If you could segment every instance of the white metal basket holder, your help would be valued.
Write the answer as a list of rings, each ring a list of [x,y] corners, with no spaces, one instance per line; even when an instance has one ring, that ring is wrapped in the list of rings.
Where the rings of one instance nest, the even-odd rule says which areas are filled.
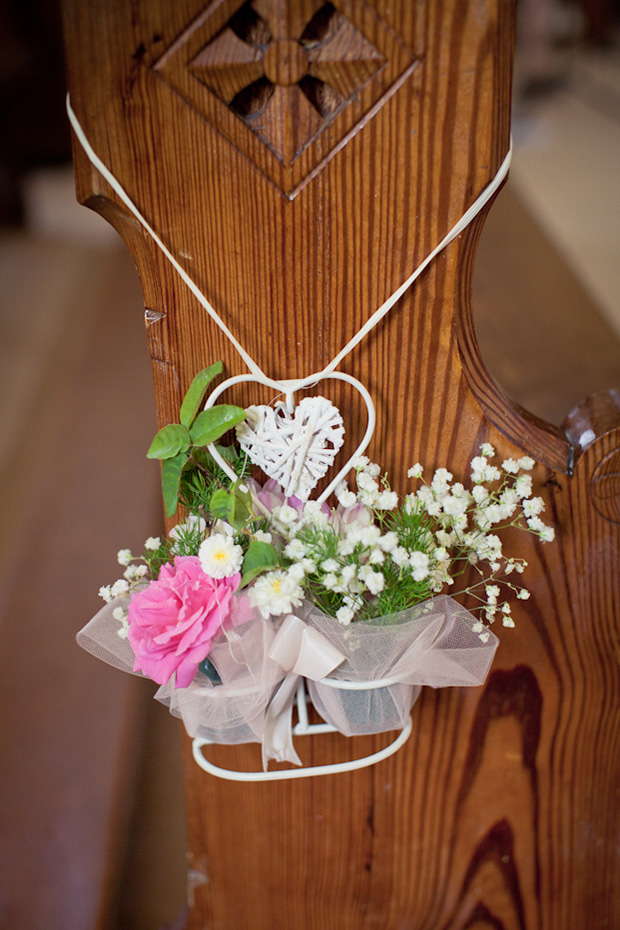
[[[468,638],[473,636],[471,622],[443,622],[462,607],[443,607],[414,644],[415,676],[401,670],[400,658],[393,667],[391,677],[361,673],[359,681],[331,675],[345,659],[346,648],[340,640],[340,650],[326,637],[294,616],[286,617],[276,636],[280,648],[282,627],[293,626],[284,642],[284,657],[270,653],[286,674],[272,693],[269,678],[262,681],[263,691],[233,739],[230,732],[217,740],[194,734],[209,731],[208,713],[190,726],[171,685],[163,686],[156,696],[193,729],[193,756],[200,767],[214,776],[237,781],[268,781],[344,772],[372,765],[392,755],[407,741],[412,729],[410,709],[424,683],[436,687],[482,684],[488,670],[498,640],[493,635],[488,647],[473,654]],[[354,377],[338,370],[338,366],[392,309],[431,261],[466,228],[498,189],[507,174],[511,158],[510,150],[494,178],[436,247],[388,299],[374,313],[325,368],[300,379],[278,381],[267,376],[247,352],[90,145],[67,99],[67,111],[76,136],[88,157],[159,248],[210,317],[235,348],[250,373],[226,379],[209,395],[204,408],[212,407],[221,394],[238,383],[255,382],[276,391],[273,404],[248,407],[246,421],[237,428],[237,440],[252,462],[280,484],[287,496],[294,495],[305,502],[329,470],[343,442],[344,426],[340,412],[327,397],[306,396],[296,405],[295,394],[315,388],[319,382],[344,381],[360,394],[368,411],[366,429],[356,451],[317,498],[317,506],[326,501],[371,441],[375,425],[375,405],[366,387]],[[388,732],[400,728],[397,738],[381,751],[348,762],[303,767],[294,749],[291,737],[339,732],[349,735]],[[336,689],[343,692],[367,692],[367,707],[381,706],[381,698],[373,702],[372,692],[384,688],[387,713],[352,731],[341,723],[310,724],[307,704],[310,699],[321,716],[330,718],[329,700],[321,700],[320,689]],[[246,742],[262,738],[264,772],[242,772],[223,769],[208,761],[202,749],[215,743]],[[103,649],[89,633],[83,647],[125,671],[132,671],[132,659],[117,643],[110,649],[107,639]],[[218,687],[207,693],[198,686],[186,690],[193,711],[203,706],[202,699],[210,692],[216,705]],[[233,483],[238,477],[212,443],[207,450]],[[268,760],[295,762],[301,768],[266,771]],[[252,689],[233,690],[227,692],[231,698],[252,701]],[[309,651],[302,656],[296,649],[302,638]],[[298,723],[291,727],[293,705],[296,699]],[[452,631],[454,646],[443,648]],[[394,714],[388,706],[393,695],[395,699]],[[261,512],[261,503],[254,494],[256,509]]]
[[[409,715],[402,729],[391,743],[381,750],[361,758],[343,762],[313,766],[305,766],[294,769],[267,771],[240,771],[222,768],[209,761],[202,750],[216,742],[198,737],[193,739],[192,750],[195,761],[203,770],[217,777],[238,782],[257,782],[292,779],[342,773],[359,769],[376,764],[397,752],[407,742],[412,730],[412,719]],[[306,687],[305,681],[302,677],[297,684],[295,699],[298,721],[292,729],[292,735],[296,736],[317,735],[338,732],[337,728],[328,723],[309,723],[308,706],[309,698]],[[376,681],[343,681],[325,677],[319,683],[328,687],[350,690],[365,690],[385,687],[395,683],[395,679],[389,678]]]

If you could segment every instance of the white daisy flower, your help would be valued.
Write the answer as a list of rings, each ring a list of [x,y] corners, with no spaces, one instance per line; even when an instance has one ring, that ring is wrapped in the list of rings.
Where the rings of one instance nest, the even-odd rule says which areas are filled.
[[[198,555],[203,571],[212,578],[220,578],[229,577],[240,571],[243,560],[243,552],[242,547],[234,543],[233,538],[219,534],[215,534],[205,538],[198,551]]]
[[[298,582],[282,569],[263,574],[257,579],[249,590],[250,601],[260,612],[264,618],[290,613],[294,607],[301,606],[303,598],[303,590]]]

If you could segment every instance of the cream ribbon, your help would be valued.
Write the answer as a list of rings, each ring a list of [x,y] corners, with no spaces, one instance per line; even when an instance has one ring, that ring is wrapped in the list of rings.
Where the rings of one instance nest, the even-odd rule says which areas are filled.
[[[267,655],[288,673],[275,693],[266,711],[262,747],[263,770],[267,771],[268,761],[289,762],[298,765],[303,765],[294,748],[292,740],[292,709],[300,676],[317,682],[326,677],[344,661],[345,657],[324,635],[294,615],[288,615],[280,626]]]
[[[320,377],[324,378],[333,373],[343,359],[371,332],[411,286],[438,254],[463,232],[499,188],[508,174],[512,155],[512,142],[496,174],[471,205],[444,237],[408,277],[367,320],[366,322],[324,369],[303,378],[280,381],[268,378],[229,329],[206,297],[176,259],[153,228],[147,221],[117,179],[94,151],[71,106],[69,94],[67,94],[66,107],[69,119],[77,139],[88,158],[149,235],[211,318],[230,341],[256,380],[289,396],[311,384]]]

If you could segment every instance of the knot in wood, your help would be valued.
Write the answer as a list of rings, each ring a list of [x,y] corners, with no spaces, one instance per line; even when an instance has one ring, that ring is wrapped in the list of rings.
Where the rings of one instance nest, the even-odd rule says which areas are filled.
[[[308,59],[307,52],[296,40],[288,39],[282,39],[273,43],[266,51],[264,61],[264,67],[266,76],[273,84],[285,86],[295,85],[304,77],[308,68]]]

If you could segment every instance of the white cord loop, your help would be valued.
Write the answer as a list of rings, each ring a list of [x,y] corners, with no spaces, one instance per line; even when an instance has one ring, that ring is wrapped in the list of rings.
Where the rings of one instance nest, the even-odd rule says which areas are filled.
[[[285,394],[287,405],[290,411],[294,392],[304,389],[334,372],[340,363],[381,321],[436,256],[466,228],[499,188],[508,173],[512,155],[512,143],[496,175],[466,212],[436,247],[400,286],[371,316],[357,333],[325,368],[304,378],[278,381],[268,377],[239,342],[195,283],[178,262],[140,212],[119,182],[93,150],[71,106],[68,93],[66,103],[68,116],[77,138],[88,158],[155,242],[201,305],[233,345],[255,379],[261,383]]]

